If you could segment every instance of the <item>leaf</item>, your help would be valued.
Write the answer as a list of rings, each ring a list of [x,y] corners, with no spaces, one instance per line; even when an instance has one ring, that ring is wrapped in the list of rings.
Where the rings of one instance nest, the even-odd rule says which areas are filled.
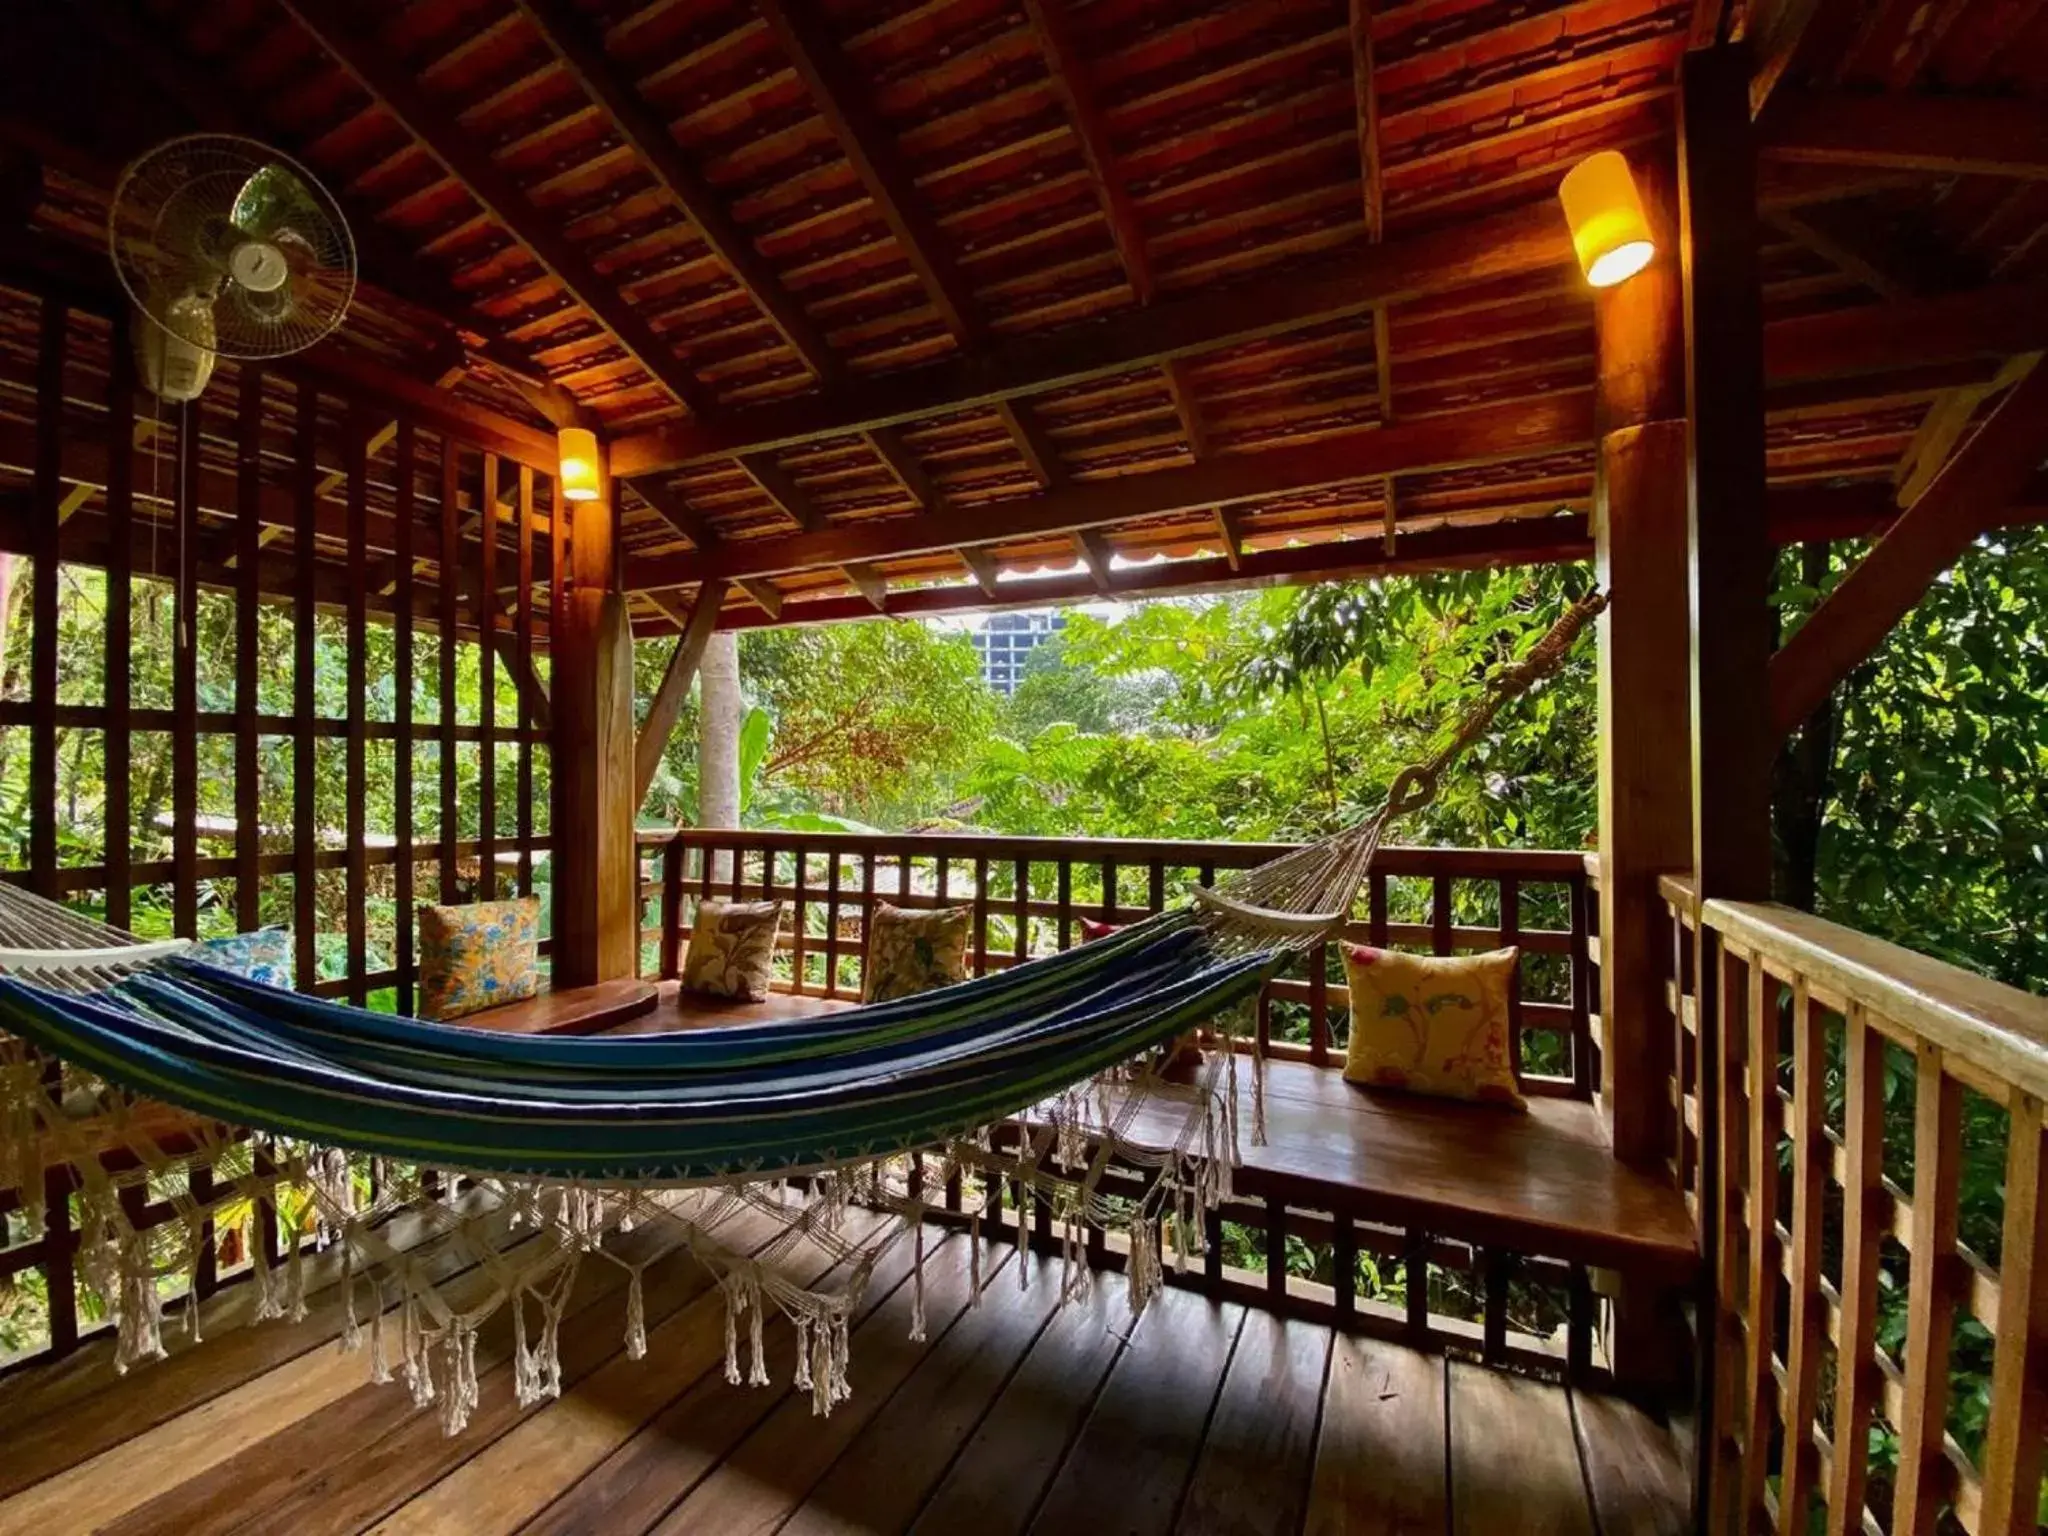
[[[739,809],[743,821],[753,799],[760,770],[766,758],[772,735],[772,721],[768,711],[757,705],[750,709],[741,725],[738,742]]]

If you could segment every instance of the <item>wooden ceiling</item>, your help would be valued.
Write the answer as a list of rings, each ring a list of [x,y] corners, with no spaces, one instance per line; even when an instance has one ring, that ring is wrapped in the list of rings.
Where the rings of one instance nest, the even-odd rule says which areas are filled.
[[[2007,356],[2048,342],[2048,7],[2039,0],[1621,0],[833,0],[78,0],[68,24],[104,52],[97,90],[148,89],[192,126],[251,132],[303,158],[345,202],[369,284],[347,340],[411,371],[432,356],[469,402],[532,428],[578,413],[605,433],[622,479],[627,581],[644,627],[674,627],[700,582],[729,582],[730,623],[890,612],[1583,554],[1592,464],[1592,298],[1578,278],[1553,192],[1565,168],[1593,149],[1622,148],[1651,181],[1670,174],[1675,63],[1691,43],[1748,36],[1762,133],[1771,474],[1782,533],[1869,530],[1964,437]],[[46,161],[44,227],[91,229],[92,156],[59,153],[96,93],[73,86],[0,125]]]

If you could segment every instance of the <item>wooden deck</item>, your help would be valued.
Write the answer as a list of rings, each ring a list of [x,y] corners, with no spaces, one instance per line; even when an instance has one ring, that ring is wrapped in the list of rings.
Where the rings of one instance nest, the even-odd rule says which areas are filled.
[[[1056,1308],[1058,1266],[992,1244],[983,1255],[983,1304],[970,1308],[968,1237],[934,1234],[926,1266],[928,1341],[909,1343],[908,1244],[897,1244],[878,1268],[854,1337],[854,1397],[825,1420],[787,1390],[789,1331],[770,1331],[776,1388],[730,1387],[724,1379],[721,1299],[687,1259],[649,1270],[647,1359],[623,1357],[618,1271],[586,1267],[563,1329],[564,1398],[529,1412],[512,1403],[506,1317],[485,1330],[478,1358],[482,1403],[469,1430],[451,1441],[400,1387],[368,1384],[364,1356],[339,1353],[340,1298],[322,1292],[304,1323],[234,1327],[250,1298],[236,1286],[209,1303],[205,1343],[169,1327],[172,1359],[116,1379],[102,1341],[61,1362],[0,1381],[0,1532],[571,1532],[1048,1531],[1674,1533],[1687,1529],[1683,1453],[1674,1434],[1633,1406],[1169,1290],[1131,1331],[1119,1281],[1106,1276],[1086,1298]],[[433,1256],[460,1290],[459,1260]]]

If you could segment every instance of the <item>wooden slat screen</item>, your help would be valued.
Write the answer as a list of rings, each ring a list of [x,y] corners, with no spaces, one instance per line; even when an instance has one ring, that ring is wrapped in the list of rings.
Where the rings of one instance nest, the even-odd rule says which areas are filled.
[[[1979,1536],[2035,1530],[2044,1501],[2044,1436],[2048,1436],[2048,1294],[2043,1102],[2048,1096],[2048,1002],[1792,910],[1761,903],[1696,903],[1683,879],[1663,882],[1682,945],[1695,943],[1713,985],[1701,1010],[1689,974],[1672,993],[1681,1042],[1697,1049],[1697,1069],[1673,1084],[1685,1124],[1678,1157],[1714,1267],[1718,1306],[1707,1530],[1924,1534],[1957,1529]],[[1963,1172],[1968,1164],[2003,1169],[2003,1210],[1963,1209]],[[1988,1379],[1988,1400],[1976,1406],[1956,1401],[1955,1382]]]

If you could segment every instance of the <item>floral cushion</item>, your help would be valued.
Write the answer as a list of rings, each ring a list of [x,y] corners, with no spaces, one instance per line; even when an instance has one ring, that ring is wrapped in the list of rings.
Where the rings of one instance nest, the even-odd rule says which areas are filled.
[[[450,1019],[531,997],[538,991],[537,947],[540,905],[535,898],[449,906],[422,906],[419,910],[419,1016],[426,1019]]]
[[[758,1002],[767,998],[783,904],[779,901],[743,903],[708,898],[699,902],[683,968],[682,985],[687,990],[711,996]]]
[[[878,1002],[913,995],[957,983],[966,979],[966,950],[973,909],[965,906],[928,911],[909,911],[880,902],[870,918],[863,974],[863,1001]]]
[[[274,925],[241,934],[198,941],[193,958],[263,984],[289,990],[294,987],[295,956],[291,929]]]
[[[1526,1108],[1515,1081],[1510,1056],[1510,1001],[1516,985],[1519,952],[1513,947],[1473,956],[1423,956],[1348,944],[1342,954],[1350,995],[1350,1032],[1344,1076],[1351,1083]]]

